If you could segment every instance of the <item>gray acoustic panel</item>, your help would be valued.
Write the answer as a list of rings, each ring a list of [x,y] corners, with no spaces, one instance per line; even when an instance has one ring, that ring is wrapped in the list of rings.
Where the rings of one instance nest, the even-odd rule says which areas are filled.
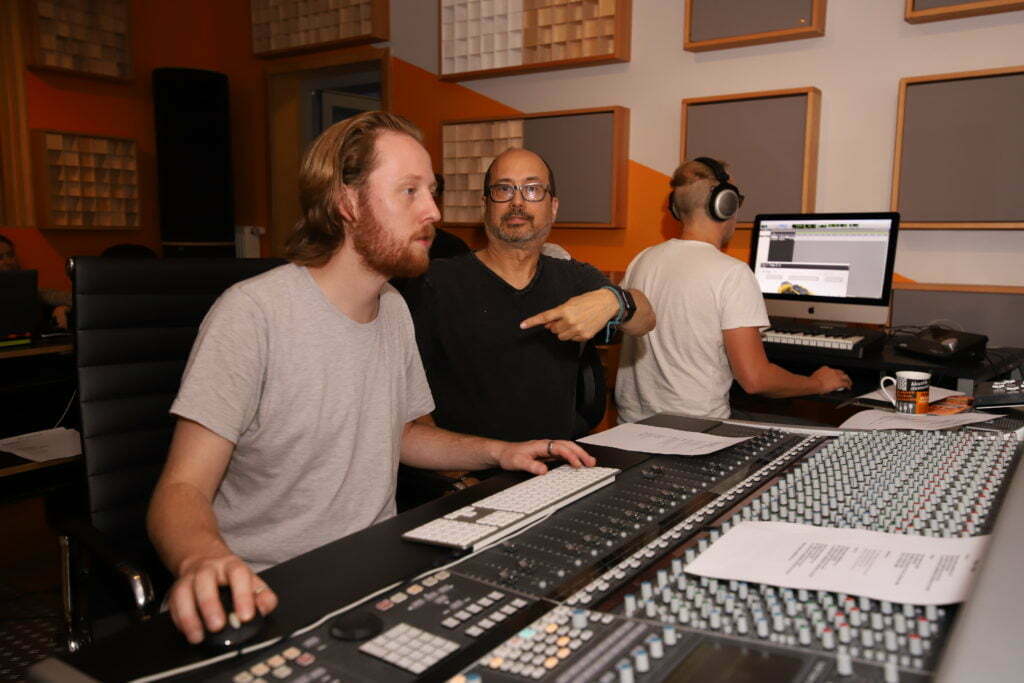
[[[1024,347],[1024,327],[1019,322],[1024,319],[1024,295],[1016,294],[943,291],[906,290],[893,290],[892,326],[923,325],[939,320],[956,323],[966,331],[987,335],[990,347],[1003,346]]]
[[[612,219],[612,198],[608,191],[611,186],[614,166],[613,131],[613,114],[609,112],[533,118],[525,118],[523,126],[523,146],[542,155],[548,163],[556,177],[559,202],[558,222],[610,223]]]
[[[937,8],[952,7],[960,5],[969,4],[966,0],[914,0],[912,7],[913,11],[919,11],[933,9]]]
[[[692,0],[691,25],[689,29],[689,40],[694,42],[750,35],[782,30],[809,27],[812,23],[812,0]]]
[[[1024,221],[1024,200],[1021,195],[1021,181],[1024,173],[1024,73],[908,84],[906,92],[898,207],[903,222],[975,222]]]
[[[801,211],[804,147],[806,123],[807,94],[688,105],[686,115],[686,154],[689,159],[705,155],[726,162],[733,180],[746,198],[738,216],[740,222],[752,221],[758,213],[793,213]]]

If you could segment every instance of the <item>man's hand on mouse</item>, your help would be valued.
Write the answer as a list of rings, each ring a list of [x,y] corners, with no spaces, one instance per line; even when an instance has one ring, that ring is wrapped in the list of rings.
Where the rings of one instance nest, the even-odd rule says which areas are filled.
[[[852,382],[845,372],[831,368],[827,366],[822,366],[811,375],[811,378],[817,382],[820,388],[818,393],[823,394],[838,391],[847,390],[852,388]]]
[[[498,463],[504,470],[522,470],[538,475],[547,473],[548,468],[540,459],[559,458],[564,460],[573,467],[590,467],[596,465],[596,459],[589,455],[578,445],[572,441],[545,439],[514,443],[508,443],[501,451],[498,457]]]
[[[190,643],[197,644],[202,641],[205,631],[218,632],[227,624],[227,618],[218,593],[219,586],[230,586],[236,615],[243,622],[251,621],[257,610],[264,616],[274,610],[279,602],[277,596],[261,578],[238,556],[231,554],[223,555],[192,558],[182,563],[178,578],[170,589],[167,602],[173,622]]]

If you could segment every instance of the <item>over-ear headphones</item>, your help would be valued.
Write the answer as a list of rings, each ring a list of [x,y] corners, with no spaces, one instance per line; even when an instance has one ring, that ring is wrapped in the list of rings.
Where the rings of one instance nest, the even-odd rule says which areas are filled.
[[[717,160],[707,157],[701,157],[694,159],[710,169],[719,183],[710,191],[707,207],[707,211],[710,217],[716,221],[723,222],[735,215],[740,206],[742,196],[734,185],[728,182],[730,177],[721,164]],[[674,202],[674,190],[668,194],[668,208],[672,216],[677,220],[683,220]]]

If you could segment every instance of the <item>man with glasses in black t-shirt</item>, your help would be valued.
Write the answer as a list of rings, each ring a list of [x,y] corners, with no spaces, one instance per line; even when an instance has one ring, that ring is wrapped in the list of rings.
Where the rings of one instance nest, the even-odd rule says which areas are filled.
[[[654,327],[655,317],[647,298],[637,290],[620,290],[593,266],[578,261],[555,259],[540,253],[559,210],[555,179],[547,163],[539,155],[524,149],[509,149],[493,161],[484,178],[484,223],[489,243],[477,252],[432,262],[427,273],[411,283],[405,293],[415,323],[417,340],[435,402],[434,421],[444,428],[488,437],[515,440],[543,437],[567,439],[576,437],[575,393],[582,343],[604,335],[616,326],[629,335],[643,335]]]

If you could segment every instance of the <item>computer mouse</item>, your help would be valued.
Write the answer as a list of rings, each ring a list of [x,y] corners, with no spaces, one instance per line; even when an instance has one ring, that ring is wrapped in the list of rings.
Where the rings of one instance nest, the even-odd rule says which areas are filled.
[[[330,634],[337,639],[347,641],[355,641],[366,640],[379,634],[383,629],[383,621],[375,614],[365,611],[355,611],[342,614],[333,620],[329,628]]]
[[[951,353],[955,353],[959,346],[959,340],[955,337],[948,337],[942,340],[938,343],[946,349]]]
[[[243,623],[234,611],[233,599],[229,586],[221,586],[219,590],[220,599],[228,622],[220,631],[207,633],[203,641],[203,645],[212,649],[223,651],[239,648],[247,642],[252,640],[262,631],[264,624],[264,618],[257,609],[253,618]]]

